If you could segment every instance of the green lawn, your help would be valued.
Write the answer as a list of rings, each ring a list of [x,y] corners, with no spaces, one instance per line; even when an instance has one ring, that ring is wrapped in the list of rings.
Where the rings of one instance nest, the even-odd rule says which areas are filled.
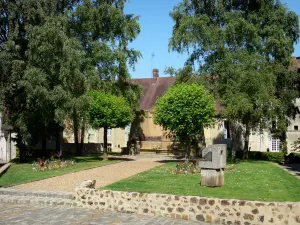
[[[261,161],[249,161],[236,164],[233,170],[225,172],[225,186],[217,188],[200,187],[200,174],[182,175],[175,175],[170,173],[175,166],[174,162],[163,165],[129,178],[107,186],[101,189],[148,193],[159,193],[209,197],[226,198],[248,200],[277,201],[300,201],[300,179],[295,178],[273,163]]]
[[[103,161],[102,158],[90,156],[91,157],[75,157],[76,165],[70,167],[57,170],[38,172],[33,172],[31,163],[21,164],[12,164],[10,168],[0,178],[0,187],[10,186],[41,179],[62,175],[68,173],[80,171],[86,169],[93,168],[119,162],[122,160],[109,160]]]

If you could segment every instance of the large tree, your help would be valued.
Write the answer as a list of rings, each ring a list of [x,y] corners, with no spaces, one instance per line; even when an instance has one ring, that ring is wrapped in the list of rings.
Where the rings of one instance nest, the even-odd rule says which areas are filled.
[[[129,102],[132,103],[132,107],[136,106],[140,91],[133,85],[131,85],[127,82],[130,77],[128,70],[128,66],[133,67],[141,55],[140,52],[129,47],[129,43],[136,38],[140,31],[140,27],[138,21],[138,17],[131,14],[124,14],[124,6],[127,0],[115,0],[111,1],[103,0],[86,0],[77,5],[74,11],[70,15],[70,27],[72,34],[80,40],[85,52],[84,60],[81,69],[82,73],[88,78],[89,89],[94,90],[99,90],[111,92],[113,91],[118,95],[126,97]],[[81,143],[83,143],[84,131],[86,120],[83,113],[75,109],[73,111],[73,120],[75,143],[78,143],[78,137],[77,130],[81,125]]]
[[[290,11],[278,0],[255,0],[251,1],[245,0],[201,0],[197,1],[183,0],[174,10],[171,15],[175,22],[173,33],[170,43],[170,48],[181,53],[187,51],[190,55],[186,63],[199,65],[198,73],[203,74],[210,85],[210,90],[214,91],[216,97],[226,107],[222,114],[230,120],[244,125],[244,150],[248,152],[250,129],[258,130],[271,127],[271,120],[283,121],[278,124],[284,124],[280,133],[284,133],[286,126],[286,116],[291,116],[294,112],[293,100],[298,96],[296,85],[298,78],[297,74],[288,71],[291,61],[291,55],[294,49],[293,44],[299,39],[299,24],[298,17],[295,13]]]
[[[104,138],[103,136],[104,144],[104,158],[107,159],[107,130],[110,128],[124,128],[133,121],[134,117],[133,110],[128,103],[125,98],[117,96],[107,93],[96,91],[92,91],[88,93],[89,101],[89,106],[88,110],[89,118],[89,123],[94,129],[98,129],[103,128],[104,130]]]
[[[137,102],[139,89],[127,82],[129,77],[128,65],[133,67],[140,55],[138,51],[128,47],[129,42],[134,41],[140,30],[137,16],[124,14],[124,6],[126,0],[84,0],[3,0],[0,4],[0,85],[1,89],[0,95],[7,120],[18,134],[18,145],[21,150],[30,143],[35,144],[42,141],[44,149],[47,137],[56,136],[57,148],[59,148],[59,135],[63,129],[64,120],[73,120],[74,139],[77,146],[77,154],[81,154],[85,128],[87,121],[86,91],[95,89],[100,90],[108,90],[113,89],[116,94],[124,96],[131,102],[132,108]]]
[[[204,128],[208,127],[212,124],[215,111],[215,106],[213,96],[207,92],[203,86],[195,84],[177,84],[169,89],[166,94],[157,100],[154,110],[154,123],[161,125],[165,129],[170,131],[180,142],[186,146],[186,157],[189,159],[191,147],[191,142],[204,133]]]

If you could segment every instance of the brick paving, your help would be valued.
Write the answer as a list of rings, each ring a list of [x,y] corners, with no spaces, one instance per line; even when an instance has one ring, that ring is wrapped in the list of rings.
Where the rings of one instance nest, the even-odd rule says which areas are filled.
[[[105,212],[97,210],[91,210],[80,208],[65,208],[49,206],[32,206],[28,205],[6,204],[0,203],[0,225],[10,225],[14,224],[23,225],[39,225],[43,224],[52,225],[94,225],[98,224],[105,225],[194,225],[192,224],[204,225],[204,223],[198,222],[179,220],[161,217],[151,217],[139,215],[111,212]]]

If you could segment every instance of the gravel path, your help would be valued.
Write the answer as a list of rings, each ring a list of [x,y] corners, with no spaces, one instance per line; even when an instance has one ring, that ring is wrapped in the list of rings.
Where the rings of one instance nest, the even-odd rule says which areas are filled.
[[[57,191],[70,192],[74,192],[75,186],[79,184],[85,180],[96,180],[96,188],[100,188],[115,182],[129,177],[139,173],[150,169],[158,165],[161,165],[160,160],[161,162],[162,158],[151,158],[131,157],[132,161],[126,161],[119,163],[104,166],[96,168],[68,174],[42,180],[14,186],[11,188],[17,189],[40,190]]]

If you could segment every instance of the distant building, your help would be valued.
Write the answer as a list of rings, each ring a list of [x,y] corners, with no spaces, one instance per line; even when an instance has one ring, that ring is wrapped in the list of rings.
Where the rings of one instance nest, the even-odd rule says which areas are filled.
[[[136,117],[133,123],[125,129],[118,128],[108,130],[108,146],[113,151],[120,152],[122,147],[127,147],[127,143],[130,138],[138,140],[141,152],[152,152],[161,153],[172,152],[172,151],[176,145],[168,135],[168,131],[164,130],[161,126],[154,124],[153,117],[153,108],[156,102],[157,98],[161,97],[175,82],[175,77],[160,77],[158,68],[152,71],[152,78],[143,78],[133,79],[130,81],[134,84],[140,85],[143,89],[143,94],[140,100],[139,107],[136,113]],[[223,143],[227,144],[228,148],[232,148],[232,141],[239,142],[239,145],[242,149],[243,139],[241,135],[239,137],[235,136],[232,128],[228,124],[226,120],[218,120],[213,127],[204,130],[205,141],[207,145]],[[279,139],[273,137],[271,133],[267,131],[263,131],[262,133],[251,133],[249,141],[249,147],[251,151],[264,151],[277,152],[281,151],[281,144]],[[293,144],[300,136],[300,115],[296,115],[295,119],[290,119],[290,124],[287,129],[287,136],[288,152],[293,151]],[[85,143],[98,143],[103,144],[103,129],[96,130],[92,129],[88,129],[85,135]],[[300,71],[300,57],[293,57],[293,63],[290,69]],[[64,130],[64,139],[69,143],[74,143],[73,131],[69,133]],[[222,110],[222,106],[217,101],[216,106],[216,113],[218,113]],[[295,99],[295,105],[300,107],[300,99]]]
[[[139,140],[141,152],[147,152],[151,151],[162,152],[171,151],[174,144],[168,136],[168,131],[166,131],[160,126],[153,123],[153,114],[152,110],[155,104],[156,100],[160,97],[175,83],[175,77],[159,77],[159,71],[154,68],[152,78],[146,78],[132,79],[132,83],[139,85],[143,88],[143,94],[140,100],[139,111],[137,112],[137,116],[133,124],[132,123],[131,136],[135,137]],[[206,145],[221,143],[227,144],[228,148],[232,147],[233,132],[231,132],[232,128],[230,128],[226,120],[220,120],[211,128],[205,129],[204,133]],[[264,131],[261,133],[251,133],[249,141],[249,147],[251,151],[264,151],[277,152],[281,151],[281,144],[279,139],[274,137],[269,131]],[[287,144],[288,152],[292,152],[294,143],[300,136],[300,114],[297,114],[294,119],[290,119],[290,124],[287,129]],[[298,70],[300,73],[300,57],[293,57],[293,62],[290,68],[292,70]],[[239,136],[240,140],[233,140],[239,142],[239,146],[243,149],[243,137]],[[216,112],[219,113],[222,107],[217,101],[216,106]],[[300,99],[295,99],[295,106],[300,107]]]
[[[3,123],[1,111],[0,113],[0,161],[3,161],[8,162],[13,159],[16,158],[16,145],[14,141],[11,139],[15,136],[14,135],[12,132],[12,127],[5,125],[1,124]]]

